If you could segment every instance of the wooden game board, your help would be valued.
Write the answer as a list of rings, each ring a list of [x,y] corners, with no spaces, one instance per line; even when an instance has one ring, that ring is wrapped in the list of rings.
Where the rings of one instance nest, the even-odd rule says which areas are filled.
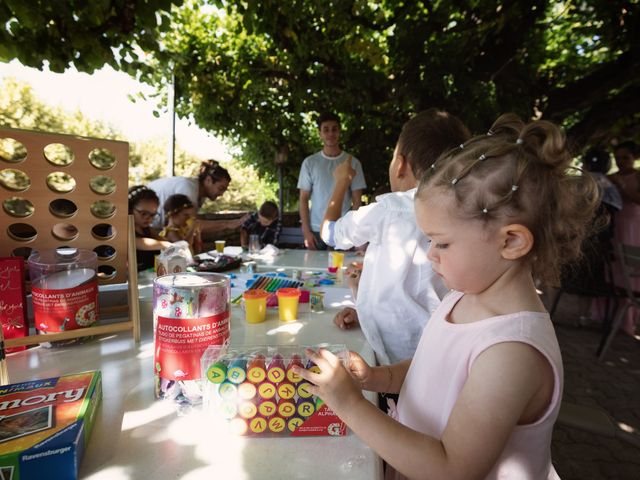
[[[32,249],[49,249],[65,246],[94,250],[98,255],[98,284],[124,283],[130,278],[130,285],[136,285],[135,260],[133,256],[133,275],[128,274],[127,258],[135,253],[135,248],[127,239],[134,234],[128,214],[128,158],[129,146],[127,142],[6,128],[0,128],[0,256],[22,256],[27,258]],[[109,325],[63,332],[67,335],[77,333],[81,330],[91,330],[95,334]],[[55,340],[50,334],[39,341]],[[123,321],[119,329],[131,328],[124,325]],[[68,180],[71,176],[75,185]]]

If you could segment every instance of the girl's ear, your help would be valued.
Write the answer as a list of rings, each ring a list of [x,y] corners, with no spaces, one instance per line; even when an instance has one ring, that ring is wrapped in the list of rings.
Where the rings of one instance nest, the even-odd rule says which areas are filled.
[[[516,260],[524,257],[531,251],[534,241],[533,235],[529,229],[523,225],[519,224],[509,224],[499,229],[502,246],[501,254],[504,259],[511,260]]]

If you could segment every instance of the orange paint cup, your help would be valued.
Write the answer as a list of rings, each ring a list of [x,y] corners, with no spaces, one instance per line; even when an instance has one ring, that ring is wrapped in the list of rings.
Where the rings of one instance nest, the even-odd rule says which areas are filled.
[[[243,297],[245,304],[245,318],[248,323],[254,324],[264,322],[266,318],[266,306],[269,293],[262,289],[254,289],[252,290],[248,290],[243,293]]]
[[[301,290],[296,288],[282,288],[277,290],[276,294],[278,299],[279,313],[279,317],[281,321],[288,322],[295,321],[298,316],[298,310],[299,298],[301,294]]]

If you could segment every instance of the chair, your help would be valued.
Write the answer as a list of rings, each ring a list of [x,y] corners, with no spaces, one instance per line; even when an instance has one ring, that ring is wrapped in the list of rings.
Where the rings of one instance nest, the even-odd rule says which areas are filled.
[[[617,309],[617,312],[609,331],[605,331],[597,354],[600,361],[603,359],[617,331],[624,320],[629,308],[634,307],[640,310],[640,292],[634,290],[632,280],[640,278],[640,246],[634,246],[623,244],[615,244],[616,257],[621,267],[624,285],[623,297],[625,300],[623,306]]]
[[[278,242],[278,247],[299,248],[304,248],[304,236],[300,227],[283,227],[280,234]]]
[[[567,294],[606,299],[605,312],[605,324],[610,324],[617,307],[617,301],[620,296],[619,288],[614,285],[612,263],[613,248],[607,235],[595,235],[585,240],[583,247],[583,257],[578,263],[569,266],[563,270],[561,278],[561,285],[550,309],[550,317],[553,318],[556,309],[563,294]]]

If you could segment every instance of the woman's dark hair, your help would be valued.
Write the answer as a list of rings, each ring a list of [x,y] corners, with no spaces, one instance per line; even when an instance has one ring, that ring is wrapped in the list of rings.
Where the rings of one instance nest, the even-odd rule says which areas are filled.
[[[160,201],[155,191],[143,185],[137,185],[129,188],[128,191],[128,213],[132,214],[134,209],[138,203],[144,200],[150,200],[154,202],[159,205]]]
[[[186,195],[182,194],[174,194],[167,198],[163,206],[163,210],[166,216],[170,216],[176,214],[185,209],[194,207],[193,202]]]
[[[592,147],[582,156],[582,164],[584,169],[591,172],[595,172],[605,174],[607,174],[611,166],[611,156],[608,151],[600,147]]]
[[[230,182],[231,178],[227,170],[220,166],[219,162],[211,159],[202,162],[199,169],[198,175],[198,179],[199,183],[203,183],[207,177],[210,177],[214,183],[223,180]]]

